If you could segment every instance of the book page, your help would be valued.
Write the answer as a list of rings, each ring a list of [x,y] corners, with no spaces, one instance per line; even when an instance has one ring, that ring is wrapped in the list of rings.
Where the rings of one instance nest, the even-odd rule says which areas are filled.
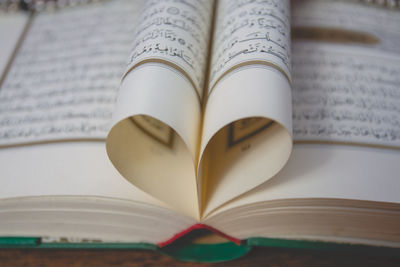
[[[0,163],[1,175],[0,198],[65,195],[74,196],[99,196],[140,201],[164,207],[166,205],[137,189],[119,175],[107,158],[104,141],[115,102],[115,97],[131,42],[129,33],[134,29],[134,24],[137,18],[133,16],[138,10],[138,4],[133,4],[129,1],[115,1],[97,5],[67,9],[61,11],[37,14],[30,23],[24,37],[23,30],[29,18],[29,14],[8,14],[0,17],[0,35],[8,37],[0,39],[0,63],[4,79],[0,89]],[[24,39],[14,59],[10,58],[21,35]],[[88,142],[89,139],[97,142]]]
[[[206,210],[210,217],[224,211],[237,207],[265,201],[292,199],[324,199],[348,199],[368,201],[400,203],[400,183],[397,175],[400,171],[399,154],[396,150],[377,148],[373,149],[365,146],[349,146],[325,144],[294,144],[292,155],[282,171],[264,184],[234,200],[214,211]]]
[[[199,217],[199,209],[196,184],[196,168],[201,120],[202,96],[206,66],[214,1],[205,0],[189,1],[168,1],[145,1],[135,33],[126,71],[120,88],[116,110],[113,117],[113,126],[107,140],[107,151],[111,161],[121,174],[135,185],[179,209],[186,214]]]
[[[38,145],[4,148],[0,150],[0,165],[2,180],[1,178],[0,199],[42,196],[99,196],[109,198],[116,198],[143,202],[162,207],[167,207],[165,204],[148,195],[132,185],[118,173],[109,161],[105,151],[105,144],[102,142],[60,142]]]
[[[290,42],[290,1],[257,1],[253,2],[231,1],[219,1],[215,28],[214,33],[212,57],[208,90],[209,94],[213,89],[214,85],[232,70],[246,65],[252,65],[261,64],[273,67],[280,72],[290,80],[291,59]]]
[[[43,142],[84,139],[104,140],[109,129],[109,124],[115,103],[116,93],[130,44],[132,40],[129,33],[134,30],[136,18],[133,14],[138,13],[138,3],[132,4],[127,1],[118,2],[84,7],[56,12],[42,13],[33,18],[23,42],[16,55],[1,85],[0,96],[0,146],[8,146]]]
[[[194,0],[196,1],[177,1],[174,3],[168,3],[171,1],[146,1],[144,4],[140,21],[135,33],[135,38],[127,66],[126,74],[139,65],[148,62],[161,62],[179,71],[190,81],[201,100],[203,94],[204,78],[206,74],[206,65],[210,35],[211,19],[214,5],[212,1]]]
[[[399,81],[400,51],[398,45],[400,38],[400,11],[356,3],[302,0],[293,2],[293,29],[293,132],[295,145],[292,156],[283,170],[268,182],[225,206],[222,210],[257,202],[280,199],[313,198],[336,198],[400,203],[399,193],[400,183],[398,178],[400,153],[399,126],[400,112]]]
[[[293,36],[295,41],[293,45],[293,81],[294,85],[293,96],[293,129],[296,142],[344,143],[351,145],[363,145],[379,147],[400,148],[400,94],[398,89],[400,85],[400,49],[398,45],[400,41],[400,11],[368,6],[362,4],[340,3],[332,3],[321,1],[305,1],[294,5],[293,24]]]
[[[277,173],[285,164],[290,154],[292,145],[291,131],[292,125],[291,119],[290,14],[290,1],[269,1],[218,1],[208,87],[208,97],[205,109],[201,147],[200,179],[202,194],[202,205],[215,207],[261,184]]]

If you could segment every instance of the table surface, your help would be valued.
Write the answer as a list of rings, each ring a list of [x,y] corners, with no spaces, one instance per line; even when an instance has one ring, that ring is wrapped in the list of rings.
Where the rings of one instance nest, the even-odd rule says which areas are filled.
[[[202,264],[198,263],[180,262],[166,256],[153,251],[137,250],[77,250],[55,249],[0,249],[0,265],[5,266],[112,266],[216,266],[271,266],[275,267],[282,266],[360,266],[400,266],[400,255],[391,257],[368,254],[356,254],[348,252],[320,251],[296,249],[268,248],[265,247],[261,248],[255,248],[246,256],[236,260],[217,264],[213,263]]]

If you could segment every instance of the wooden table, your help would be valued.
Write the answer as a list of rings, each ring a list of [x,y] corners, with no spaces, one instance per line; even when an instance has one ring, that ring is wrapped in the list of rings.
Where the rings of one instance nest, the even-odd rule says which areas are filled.
[[[392,256],[388,257],[369,254],[368,255],[356,254],[348,252],[334,252],[294,249],[268,248],[254,248],[247,256],[233,261],[216,264],[205,264],[182,262],[177,261],[171,258],[152,251],[136,250],[76,250],[54,249],[0,249],[0,266],[98,266],[201,266],[271,266],[275,267],[282,266],[362,266],[383,266],[387,267],[394,266],[400,266],[400,255],[397,257]]]

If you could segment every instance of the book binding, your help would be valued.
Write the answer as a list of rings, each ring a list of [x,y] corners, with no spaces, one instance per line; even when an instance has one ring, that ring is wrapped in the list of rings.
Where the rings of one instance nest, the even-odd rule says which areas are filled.
[[[242,241],[241,240],[228,235],[210,226],[203,224],[194,224],[194,225],[176,234],[171,238],[165,241],[158,243],[158,247],[162,248],[171,244],[182,237],[195,230],[204,229],[216,234],[232,242],[237,245],[240,245]]]

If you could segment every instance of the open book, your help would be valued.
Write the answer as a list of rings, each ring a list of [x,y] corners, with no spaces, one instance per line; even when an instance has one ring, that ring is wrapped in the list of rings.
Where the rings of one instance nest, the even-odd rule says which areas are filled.
[[[0,236],[42,237],[47,242],[61,239],[159,244],[196,224],[206,225],[237,239],[270,238],[334,242],[395,247],[400,247],[400,78],[400,12],[398,8],[351,1],[273,1],[127,1],[119,0],[32,14],[12,13],[0,17],[0,54],[1,87],[0,98]]]

